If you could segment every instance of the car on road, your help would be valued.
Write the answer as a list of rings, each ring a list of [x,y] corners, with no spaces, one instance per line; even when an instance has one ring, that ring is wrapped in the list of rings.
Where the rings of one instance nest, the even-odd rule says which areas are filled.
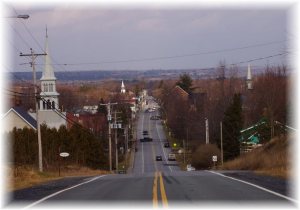
[[[166,142],[165,144],[164,142],[164,146],[165,148],[169,148],[170,146],[169,142]]]
[[[187,164],[187,169],[185,170],[190,171],[195,171],[195,168],[190,165],[192,164]]]
[[[141,139],[140,138],[140,142],[148,142],[153,141],[153,139],[149,137],[145,137]]]
[[[174,153],[169,153],[168,156],[168,160],[171,161],[175,161],[176,159],[176,157]]]
[[[162,157],[163,156],[160,155],[156,156],[156,161],[162,161]]]
[[[161,119],[160,116],[152,116],[151,115],[150,120],[160,120]]]

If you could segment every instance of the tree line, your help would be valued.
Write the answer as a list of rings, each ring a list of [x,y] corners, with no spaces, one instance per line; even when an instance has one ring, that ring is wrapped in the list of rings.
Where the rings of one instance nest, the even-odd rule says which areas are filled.
[[[270,128],[274,128],[274,121],[278,121],[284,124],[289,120],[287,116],[291,101],[287,98],[288,92],[288,79],[286,66],[281,66],[273,67],[267,66],[262,74],[253,76],[253,89],[248,91],[245,79],[237,76],[238,68],[234,67],[226,70],[225,65],[220,65],[215,78],[193,80],[190,75],[186,74],[181,75],[178,81],[170,80],[160,81],[152,92],[159,99],[162,109],[162,114],[171,135],[180,143],[185,141],[192,153],[193,159],[197,158],[196,151],[200,151],[199,147],[203,147],[205,143],[205,119],[209,119],[209,141],[220,149],[220,122],[223,122],[223,140],[224,160],[230,160],[240,155],[240,145],[239,138],[241,129],[248,127],[263,119],[267,122],[261,139],[263,143],[269,140],[275,135],[282,132],[275,129],[272,133]],[[178,89],[179,86],[182,90]],[[215,149],[210,150],[215,151]]]
[[[45,125],[41,125],[43,161],[45,169],[48,170],[55,169],[58,165],[59,158],[62,158],[58,155],[62,152],[67,152],[71,155],[63,160],[66,164],[73,165],[86,166],[95,169],[107,169],[108,167],[107,155],[105,155],[104,144],[104,136],[96,136],[79,125],[75,125],[68,129],[64,126],[61,126],[58,130],[55,128],[49,128]],[[11,132],[5,134],[7,143],[12,152],[10,158],[10,162],[16,166],[25,165],[29,165],[38,166],[38,155],[37,132],[31,129],[25,127],[22,129],[18,129],[14,128]]]

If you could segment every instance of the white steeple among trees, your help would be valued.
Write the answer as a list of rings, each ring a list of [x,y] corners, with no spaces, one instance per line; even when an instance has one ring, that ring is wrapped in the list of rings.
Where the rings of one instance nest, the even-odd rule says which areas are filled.
[[[46,36],[45,47],[45,51],[47,55],[45,57],[45,64],[44,71],[43,71],[41,79],[40,78],[41,84],[41,89],[40,98],[41,96],[40,105],[40,110],[58,109],[59,108],[58,99],[59,93],[57,93],[56,88],[56,77],[55,77],[49,53],[48,44],[48,40],[47,27],[46,30]]]
[[[121,89],[121,93],[126,93],[125,86],[123,82],[123,81],[122,79]]]
[[[248,64],[247,79],[246,78],[247,88],[248,90],[252,90],[253,89],[252,78],[251,69],[250,64]]]

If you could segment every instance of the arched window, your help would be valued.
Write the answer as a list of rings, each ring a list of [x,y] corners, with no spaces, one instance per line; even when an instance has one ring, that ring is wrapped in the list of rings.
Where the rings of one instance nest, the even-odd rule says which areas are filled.
[[[44,92],[48,92],[48,84],[46,82],[44,85]]]
[[[51,82],[49,85],[49,92],[52,92],[53,90],[53,84]]]
[[[47,109],[51,109],[51,103],[49,99],[47,101]]]

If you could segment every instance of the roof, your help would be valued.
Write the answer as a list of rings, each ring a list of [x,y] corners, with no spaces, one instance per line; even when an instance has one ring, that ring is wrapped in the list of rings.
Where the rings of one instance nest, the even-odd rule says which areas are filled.
[[[190,95],[178,85],[176,85],[173,90],[174,91],[175,91],[180,95],[183,97],[187,97]]]
[[[12,108],[5,114],[5,116],[12,111],[14,112],[21,118],[26,122],[34,129],[38,128],[37,127],[37,123],[36,120],[27,113],[22,107],[17,106]]]

